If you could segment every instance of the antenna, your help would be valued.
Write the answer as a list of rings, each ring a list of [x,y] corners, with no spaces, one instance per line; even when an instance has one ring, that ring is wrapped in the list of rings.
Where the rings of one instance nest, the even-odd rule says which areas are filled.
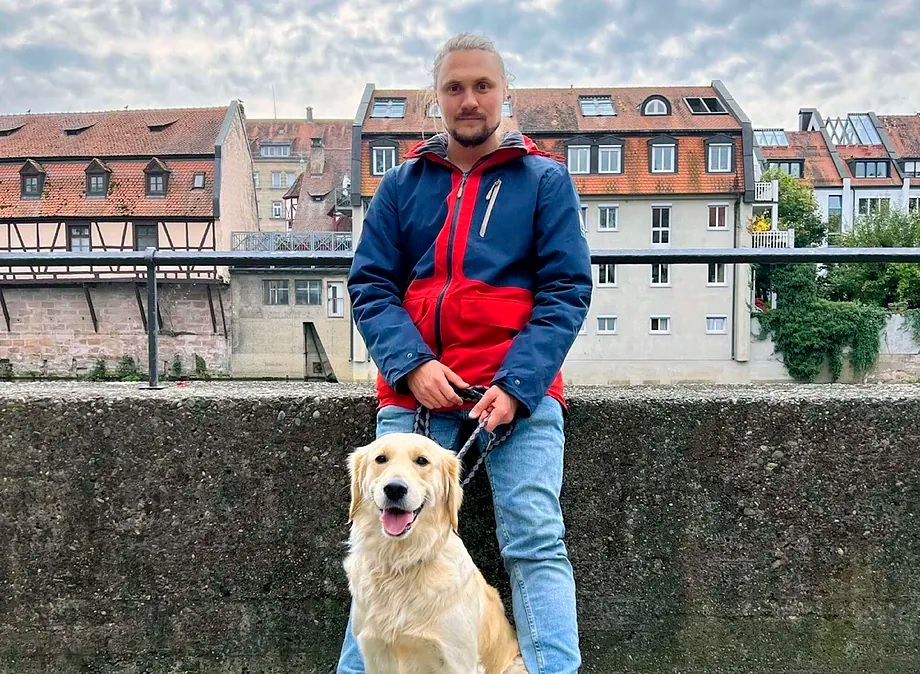
[[[273,109],[274,119],[277,120],[277,113],[275,97],[275,94],[274,85],[272,81],[271,86],[273,105]]]

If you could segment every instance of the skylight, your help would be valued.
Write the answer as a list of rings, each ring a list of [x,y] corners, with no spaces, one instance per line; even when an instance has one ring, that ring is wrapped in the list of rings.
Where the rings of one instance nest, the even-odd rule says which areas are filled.
[[[719,99],[712,97],[686,97],[685,100],[692,113],[697,114],[727,114],[727,112]]]
[[[865,114],[850,114],[845,118],[831,118],[827,120],[826,126],[833,143],[837,145],[881,145],[882,141],[869,115]]]
[[[400,118],[405,116],[406,102],[406,98],[378,98],[374,100],[371,117],[379,117]]]
[[[612,101],[611,96],[582,96],[578,98],[583,116],[615,116],[615,112]]]
[[[754,133],[756,141],[761,147],[772,146],[788,146],[788,140],[784,129],[756,129]]]

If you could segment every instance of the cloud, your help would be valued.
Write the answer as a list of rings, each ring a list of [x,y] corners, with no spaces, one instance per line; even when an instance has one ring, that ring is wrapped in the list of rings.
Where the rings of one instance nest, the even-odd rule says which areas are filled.
[[[366,81],[385,88],[426,87],[433,53],[446,37],[463,29],[484,32],[495,38],[518,87],[706,84],[720,78],[756,125],[794,127],[799,107],[818,107],[826,116],[871,109],[881,113],[914,113],[919,105],[912,93],[920,89],[920,67],[909,57],[920,37],[920,7],[911,0],[809,0],[798,3],[762,3],[743,8],[732,0],[477,0],[379,2],[375,0],[199,0],[193,3],[180,0],[39,0],[29,3],[0,0],[0,112],[222,105],[235,97],[244,100],[249,117],[300,116],[309,105],[317,116],[353,118]]]

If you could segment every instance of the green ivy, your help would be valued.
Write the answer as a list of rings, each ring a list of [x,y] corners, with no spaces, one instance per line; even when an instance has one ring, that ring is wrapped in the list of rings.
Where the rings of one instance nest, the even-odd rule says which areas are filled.
[[[920,309],[911,309],[903,313],[906,321],[906,328],[908,329],[915,344],[920,344]]]
[[[777,294],[777,308],[755,314],[765,331],[760,337],[772,336],[775,348],[782,356],[786,369],[793,378],[800,381],[813,381],[827,361],[834,381],[838,380],[842,372],[845,348],[851,348],[849,359],[855,373],[864,374],[874,366],[878,358],[880,347],[880,334],[886,323],[887,313],[883,309],[852,302],[834,302],[818,298],[814,265],[798,264],[775,267],[773,279]]]

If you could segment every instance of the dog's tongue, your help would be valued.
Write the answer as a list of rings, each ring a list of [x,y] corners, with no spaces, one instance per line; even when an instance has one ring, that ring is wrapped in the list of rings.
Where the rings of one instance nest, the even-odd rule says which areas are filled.
[[[413,513],[399,510],[392,510],[388,509],[383,511],[381,518],[384,527],[387,533],[394,536],[397,536],[403,533],[412,521]]]

